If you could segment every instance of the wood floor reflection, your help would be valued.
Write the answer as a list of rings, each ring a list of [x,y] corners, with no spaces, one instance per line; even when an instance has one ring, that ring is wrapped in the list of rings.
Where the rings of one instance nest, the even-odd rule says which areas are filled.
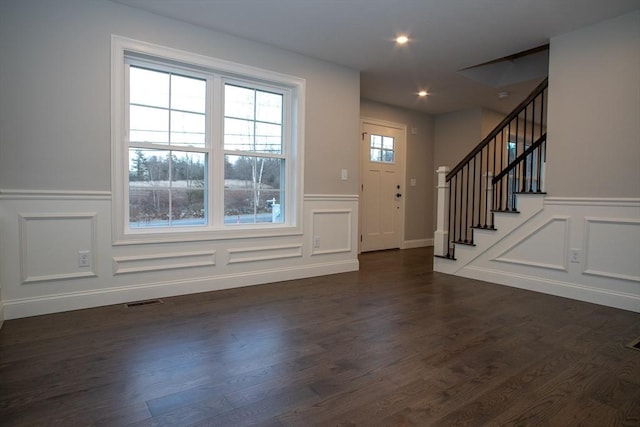
[[[330,425],[390,426],[511,425],[640,425],[640,352],[623,346],[640,336],[639,314],[432,272],[431,247],[362,254],[360,271],[342,274],[164,299],[163,303],[127,308],[121,305],[7,321],[0,332],[0,426],[61,425],[289,426]]]

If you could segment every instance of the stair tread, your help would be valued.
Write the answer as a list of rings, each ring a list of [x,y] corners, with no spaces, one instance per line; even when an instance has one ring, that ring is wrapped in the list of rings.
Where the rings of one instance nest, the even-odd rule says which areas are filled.
[[[530,191],[527,191],[523,192],[517,192],[514,194],[519,195],[544,195],[548,194],[546,192]]]
[[[505,213],[514,214],[518,214],[521,212],[518,210],[491,210],[492,213]]]
[[[489,226],[485,227],[486,226],[473,226],[469,228],[471,228],[475,230],[482,230],[493,231],[497,231],[497,228]]]
[[[476,246],[475,244],[471,242],[459,241],[454,241],[453,243],[457,245],[470,246]]]
[[[434,255],[434,257],[444,259],[446,259],[454,261],[457,259],[455,257],[449,256],[443,255],[445,256],[438,255]]]

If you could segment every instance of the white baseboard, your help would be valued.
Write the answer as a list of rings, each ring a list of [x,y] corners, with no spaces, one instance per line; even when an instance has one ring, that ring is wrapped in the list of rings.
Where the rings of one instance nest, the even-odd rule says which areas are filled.
[[[458,271],[455,275],[533,291],[577,300],[621,309],[640,313],[640,295],[616,292],[600,288],[594,288],[578,284],[547,279],[539,277],[517,274],[504,271],[494,270],[473,266],[466,266]]]
[[[407,240],[403,241],[401,250],[402,249],[407,249],[423,247],[432,246],[434,245],[434,240],[435,239],[432,238],[428,239],[423,239]]]
[[[1,300],[0,302],[0,329],[1,329],[4,323],[5,317],[4,308],[4,304]]]
[[[311,277],[355,271],[359,270],[359,264],[357,259],[320,263],[279,269],[266,270],[174,281],[150,283],[85,292],[71,293],[3,301],[0,305],[0,316],[4,305],[4,316],[8,319],[12,319],[46,314],[129,302],[157,298],[164,298],[173,296],[250,286]]]

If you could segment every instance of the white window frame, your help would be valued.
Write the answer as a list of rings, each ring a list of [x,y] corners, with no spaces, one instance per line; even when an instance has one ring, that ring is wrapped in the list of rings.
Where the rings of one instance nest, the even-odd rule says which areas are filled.
[[[302,235],[304,155],[305,80],[297,77],[127,38],[111,35],[111,104],[112,186],[112,238],[114,245],[163,242],[175,242],[294,235]],[[129,157],[128,134],[127,65],[127,58],[158,64],[174,69],[187,69],[193,75],[207,74],[207,110],[215,112],[207,122],[207,136],[209,144],[209,166],[207,172],[208,192],[205,196],[208,206],[207,225],[197,226],[130,228],[128,221],[129,198],[128,189]],[[224,209],[223,202],[224,184],[224,159],[222,111],[224,85],[226,81],[245,82],[253,87],[269,88],[284,95],[283,150],[286,154],[285,167],[285,218],[283,223],[269,223],[224,225]],[[171,149],[167,146],[158,148]]]

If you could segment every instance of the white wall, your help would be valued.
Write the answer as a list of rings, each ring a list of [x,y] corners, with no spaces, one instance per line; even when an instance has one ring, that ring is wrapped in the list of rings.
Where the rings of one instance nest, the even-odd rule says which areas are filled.
[[[635,12],[566,34],[551,39],[550,48],[547,179],[547,192],[551,195],[561,197],[640,197],[640,10]]]
[[[107,1],[83,0],[0,1],[0,216],[0,283],[5,316],[9,318],[156,297],[268,282],[357,269],[357,213],[359,106],[359,72],[249,41],[182,23]],[[218,241],[115,246],[111,244],[110,34],[127,37],[296,76],[306,80],[305,169],[303,235]],[[77,268],[77,250],[88,247],[92,249],[92,267]],[[349,169],[349,181],[340,181],[340,169]],[[320,236],[320,247],[313,247],[310,236]]]
[[[404,186],[406,199],[405,210],[404,247],[431,245],[433,240],[434,220],[435,175],[434,158],[434,131],[433,118],[425,114],[367,100],[361,100],[360,108],[361,116],[406,125],[407,130],[406,141],[406,181]],[[415,179],[416,185],[411,187],[411,179]]]
[[[435,167],[447,166],[452,170],[473,148],[479,144],[482,138],[482,108],[474,108],[451,113],[436,115],[434,122],[434,129],[435,149],[434,151]]]
[[[481,108],[481,137],[483,138],[487,136],[507,115],[484,108]]]
[[[448,166],[451,170],[472,150],[504,119],[506,115],[484,108],[473,108],[455,112],[437,115],[434,120],[435,150],[435,167]]]

